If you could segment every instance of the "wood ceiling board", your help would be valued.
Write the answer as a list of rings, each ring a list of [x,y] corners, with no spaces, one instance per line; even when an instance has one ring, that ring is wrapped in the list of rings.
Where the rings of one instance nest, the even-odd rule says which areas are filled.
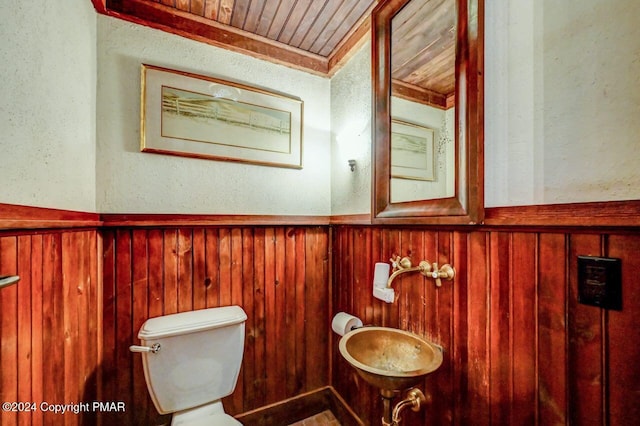
[[[317,15],[313,24],[307,32],[302,41],[297,47],[298,47],[304,50],[310,51],[312,46],[319,40],[323,46],[331,36],[331,30],[328,26],[333,21],[336,14],[342,4],[342,0],[328,0],[325,4],[321,11]]]
[[[272,25],[277,12],[282,1],[262,1],[262,7],[257,19],[255,18],[250,19],[245,25],[245,30],[264,36],[268,34],[269,29]],[[251,11],[249,15],[252,15]]]
[[[359,45],[359,41],[365,36],[369,35],[371,30],[371,12],[377,4],[378,0],[372,2],[368,0],[361,0],[356,5],[342,20],[345,24],[340,26],[335,32],[331,39],[318,53],[322,56],[328,56],[330,59],[330,63],[339,61],[345,56],[344,51],[345,47]],[[329,69],[334,69],[331,65]]]
[[[233,6],[233,10],[230,24],[235,27],[240,29],[244,29],[245,22],[249,11],[249,8],[251,4],[251,0],[235,0]]]
[[[194,2],[190,0],[176,0],[175,2],[175,6],[177,9],[192,13],[196,13],[191,11],[191,4],[196,2]]]
[[[220,24],[230,25],[234,8],[235,0],[220,0],[220,5],[219,3],[217,18],[217,22],[222,23]]]

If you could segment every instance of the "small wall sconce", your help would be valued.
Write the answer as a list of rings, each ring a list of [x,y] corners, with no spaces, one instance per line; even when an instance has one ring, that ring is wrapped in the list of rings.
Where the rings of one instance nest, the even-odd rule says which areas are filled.
[[[347,161],[350,168],[350,171],[353,172],[355,171],[356,161],[357,160],[351,159]]]

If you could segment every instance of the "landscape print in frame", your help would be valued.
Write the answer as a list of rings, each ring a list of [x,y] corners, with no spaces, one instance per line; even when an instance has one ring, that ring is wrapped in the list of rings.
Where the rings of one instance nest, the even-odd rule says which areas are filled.
[[[394,178],[427,181],[434,181],[435,177],[434,164],[435,160],[434,155],[434,131],[429,128],[411,123],[393,119],[391,130],[391,177]]]
[[[292,168],[302,169],[302,120],[303,102],[297,98],[215,78],[143,64],[141,71],[141,151],[146,152]]]

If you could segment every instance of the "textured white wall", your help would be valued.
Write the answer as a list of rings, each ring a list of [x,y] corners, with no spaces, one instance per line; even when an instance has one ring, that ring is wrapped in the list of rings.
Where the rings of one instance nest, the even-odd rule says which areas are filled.
[[[96,100],[95,88],[96,76],[96,14],[89,0],[69,0],[62,2],[53,2],[46,0],[35,0],[26,2],[0,1],[0,102],[0,160],[0,203],[4,203],[95,212],[95,122]]]
[[[640,128],[640,3],[636,0],[525,1],[519,0],[498,0],[486,2],[485,81],[485,125],[486,206],[496,206],[640,199],[640,152],[638,148]]]
[[[372,100],[371,59],[371,44],[367,43],[331,78],[331,102],[332,148],[331,164],[332,204],[331,210],[333,215],[354,214],[368,214],[371,210],[371,187],[372,183],[371,164],[371,122]],[[355,171],[351,173],[347,161],[354,158],[357,162]]]
[[[0,94],[5,101],[0,106],[0,157],[3,161],[0,177],[0,202],[84,211],[269,214],[349,214],[370,212],[371,188],[371,105],[370,44],[365,45],[331,81],[104,16],[97,17],[90,1],[74,0],[60,4],[39,0],[35,2],[0,2]],[[486,2],[485,81],[485,194],[487,206],[586,201],[640,199],[640,183],[637,148],[640,131],[640,1],[624,0],[545,1],[498,0]],[[139,65],[143,62],[215,76],[270,88],[304,98],[305,168],[301,171],[139,153]],[[349,173],[346,159],[358,159],[357,172]]]
[[[330,154],[331,149],[330,120],[330,80],[156,30],[104,16],[98,16],[97,207],[101,213],[173,213],[327,215],[331,213]],[[139,152],[140,68],[141,62],[225,79],[284,93],[302,99],[304,103],[303,130],[304,169],[299,170],[144,153]]]

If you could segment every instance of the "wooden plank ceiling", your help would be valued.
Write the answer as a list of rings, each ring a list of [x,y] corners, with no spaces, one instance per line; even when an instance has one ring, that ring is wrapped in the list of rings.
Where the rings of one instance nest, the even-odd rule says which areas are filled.
[[[323,75],[330,75],[332,71],[368,33],[370,28],[369,15],[379,0],[93,0],[94,4],[103,3],[105,13],[225,48]],[[95,7],[100,11],[100,4]]]
[[[321,75],[332,75],[359,44],[369,38],[371,12],[380,0],[92,0],[99,12],[263,59]],[[431,103],[444,107],[451,102],[454,90],[455,35],[455,0],[413,0],[395,16],[393,26],[393,63],[394,93],[407,98],[429,97]]]
[[[455,0],[435,0],[415,1],[410,2],[392,18],[391,60],[393,88],[395,95],[415,100],[416,98],[429,99],[431,105],[443,108],[453,107],[455,92],[455,66],[456,24],[457,18]]]

